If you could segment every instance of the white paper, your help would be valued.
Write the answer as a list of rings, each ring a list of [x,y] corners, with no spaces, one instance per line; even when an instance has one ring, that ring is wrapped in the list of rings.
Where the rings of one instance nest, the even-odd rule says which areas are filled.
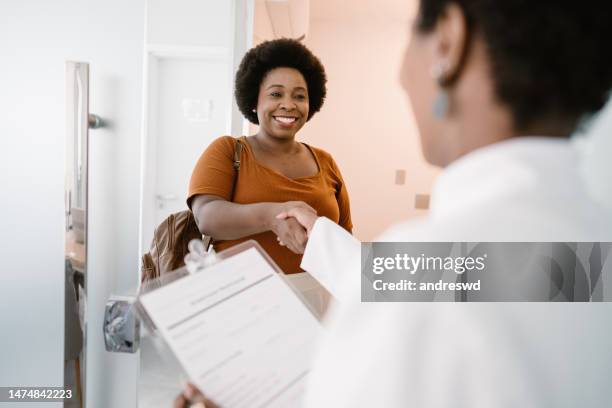
[[[310,365],[316,337],[321,329],[319,322],[256,249],[250,248],[203,271],[175,281],[140,298],[141,303],[192,381],[212,400],[224,408],[249,407],[299,408],[303,388]]]

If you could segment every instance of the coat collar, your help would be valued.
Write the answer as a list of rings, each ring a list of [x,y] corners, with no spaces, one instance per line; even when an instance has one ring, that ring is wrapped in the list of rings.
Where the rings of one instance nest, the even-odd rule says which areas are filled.
[[[570,139],[531,136],[513,138],[478,149],[465,155],[446,167],[433,186],[430,210],[430,217],[435,218],[450,216],[458,212],[464,213],[489,203],[493,205],[497,202],[522,195],[528,201],[531,194],[539,195],[543,189],[561,188],[567,178],[571,178],[571,172],[576,173],[578,158]]]

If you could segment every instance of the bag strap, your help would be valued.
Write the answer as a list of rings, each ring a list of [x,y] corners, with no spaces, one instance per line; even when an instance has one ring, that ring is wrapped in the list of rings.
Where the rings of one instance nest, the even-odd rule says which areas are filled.
[[[243,147],[243,143],[239,140],[243,138],[241,137],[240,139],[236,139],[235,143],[234,158],[233,166],[236,171],[240,170],[241,158],[241,154]]]
[[[238,177],[241,163],[241,155],[243,147],[243,143],[238,139],[236,139],[235,144],[234,154],[233,161],[233,167],[235,171],[233,181],[232,190],[230,198],[230,201],[233,201]]]

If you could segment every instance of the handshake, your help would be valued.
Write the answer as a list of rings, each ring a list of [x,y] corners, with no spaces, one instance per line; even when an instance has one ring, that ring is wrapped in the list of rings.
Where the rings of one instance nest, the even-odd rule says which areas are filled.
[[[303,254],[305,249],[309,234],[317,218],[317,212],[310,206],[304,202],[300,201],[292,201],[288,202],[275,204],[272,220],[270,222],[270,230],[276,234],[279,244],[286,247],[293,252],[297,254]]]

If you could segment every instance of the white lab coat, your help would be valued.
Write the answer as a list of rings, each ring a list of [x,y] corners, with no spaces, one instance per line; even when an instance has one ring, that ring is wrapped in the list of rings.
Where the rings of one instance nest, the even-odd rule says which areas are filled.
[[[311,233],[302,265],[339,299],[332,307],[326,320],[327,328],[310,376],[305,401],[306,408],[333,408],[460,407],[481,408],[504,407],[612,407],[612,304],[542,303],[360,303],[360,249],[358,241],[329,220],[319,217]],[[432,194],[430,214],[426,219],[394,226],[379,241],[612,241],[612,214],[588,198],[579,170],[579,155],[571,141],[550,138],[525,137],[502,142],[472,152],[448,166],[437,181]]]

